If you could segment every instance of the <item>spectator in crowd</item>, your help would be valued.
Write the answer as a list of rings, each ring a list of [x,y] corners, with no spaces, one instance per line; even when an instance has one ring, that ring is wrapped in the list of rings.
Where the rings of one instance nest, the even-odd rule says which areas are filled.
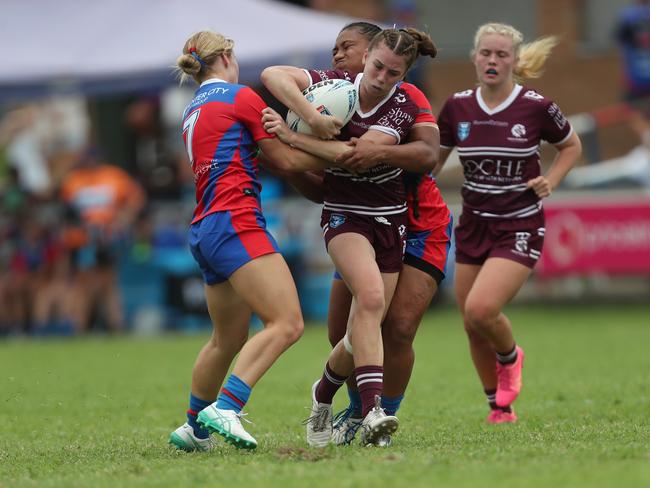
[[[76,328],[80,331],[88,331],[92,325],[94,312],[104,311],[108,330],[119,332],[125,327],[121,299],[118,287],[116,266],[120,248],[145,204],[145,194],[138,182],[123,170],[113,165],[102,162],[95,150],[89,149],[80,154],[76,167],[64,178],[61,188],[61,197],[68,207],[68,216],[80,226],[75,235],[83,234],[82,238],[74,239],[73,262],[76,270],[72,291],[74,295],[72,317]]]
[[[639,136],[646,147],[650,148],[650,0],[637,0],[634,4],[626,7],[620,13],[615,32],[621,51],[623,67],[623,95],[632,110],[630,125]]]
[[[625,98],[629,101],[638,100],[650,96],[650,0],[637,0],[634,5],[630,5],[621,11],[616,28],[616,36],[620,46],[623,59],[624,77],[624,88]]]

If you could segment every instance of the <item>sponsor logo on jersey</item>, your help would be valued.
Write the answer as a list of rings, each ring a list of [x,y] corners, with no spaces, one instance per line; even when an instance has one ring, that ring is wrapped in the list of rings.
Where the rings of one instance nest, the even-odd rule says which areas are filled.
[[[186,110],[186,114],[192,108],[207,102],[209,98],[213,95],[223,95],[227,94],[230,90],[229,88],[218,87],[214,87],[207,91],[197,94],[190,103]]]
[[[468,138],[468,137],[470,133],[471,123],[469,122],[460,122],[458,123],[457,134],[459,141],[463,141]]]
[[[414,116],[404,111],[400,108],[391,108],[386,115],[380,119],[379,124],[383,125],[381,121],[386,118],[392,121],[397,124],[402,124],[406,121],[407,122],[414,122]]]
[[[541,101],[544,97],[538,93],[533,90],[529,90],[524,93],[523,97],[526,98],[537,101]]]
[[[471,96],[473,93],[473,89],[469,89],[467,90],[455,93],[453,96],[455,98],[465,98]]]
[[[481,160],[475,160],[465,159],[462,163],[465,176],[472,176],[482,178],[488,177],[488,179],[501,178],[505,178],[510,179],[514,178],[519,179],[523,176],[523,171],[526,159],[516,160],[506,160],[486,158]]]
[[[403,103],[406,101],[406,97],[404,93],[398,93],[395,98],[396,102],[399,103]]]
[[[567,121],[565,117],[556,103],[552,103],[548,108],[548,112],[559,129],[563,129],[566,125]]]
[[[511,129],[511,131],[512,135],[518,138],[523,138],[526,134],[526,129],[524,125],[522,124],[515,124]]]
[[[346,220],[346,218],[344,215],[336,214],[332,214],[330,217],[329,224],[331,228],[336,228],[343,224]]]
[[[406,232],[406,227],[405,225],[401,225],[398,227],[398,231],[400,236],[404,236]]]
[[[500,121],[491,119],[487,120],[474,120],[472,123],[475,125],[484,125],[502,127],[507,127],[508,123],[504,121]]]
[[[374,219],[379,223],[390,226],[391,224],[385,217],[381,216],[374,217],[376,218]]]

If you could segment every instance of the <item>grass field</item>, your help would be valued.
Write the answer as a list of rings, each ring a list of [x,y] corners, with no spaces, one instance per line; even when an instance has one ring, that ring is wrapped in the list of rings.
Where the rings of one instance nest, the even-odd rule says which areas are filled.
[[[307,415],[310,385],[320,374],[328,349],[324,326],[311,325],[299,343],[287,352],[255,389],[247,409],[254,424],[247,427],[261,444],[256,452],[243,452],[221,442],[216,452],[188,454],[171,450],[167,444],[168,433],[184,421],[192,362],[206,336],[166,336],[154,338],[91,338],[68,341],[11,341],[0,344],[0,487],[232,486],[333,487],[363,486],[510,487],[650,487],[650,306],[601,306],[585,307],[517,307],[509,310],[519,341],[527,353],[523,393],[516,405],[521,420],[517,425],[487,426],[483,421],[488,411],[469,359],[458,316],[453,309],[434,308],[421,327],[416,343],[417,357],[413,379],[399,415],[402,424],[391,448],[331,447],[322,450],[306,448],[301,422]],[[345,394],[339,393],[337,406],[343,406]]]

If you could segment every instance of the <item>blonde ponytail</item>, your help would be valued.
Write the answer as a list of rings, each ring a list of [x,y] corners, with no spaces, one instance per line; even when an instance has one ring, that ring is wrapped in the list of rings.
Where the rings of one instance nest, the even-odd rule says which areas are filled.
[[[558,43],[557,37],[549,36],[524,44],[520,46],[518,61],[514,69],[514,77],[517,82],[520,83],[527,79],[533,79],[538,78],[542,75],[544,64],[550,55],[552,50]]]

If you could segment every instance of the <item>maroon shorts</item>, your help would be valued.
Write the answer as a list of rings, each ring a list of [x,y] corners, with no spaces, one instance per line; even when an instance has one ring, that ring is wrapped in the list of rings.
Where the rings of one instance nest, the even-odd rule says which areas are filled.
[[[456,262],[463,264],[482,265],[488,258],[497,257],[513,260],[533,269],[542,253],[545,229],[545,217],[541,211],[539,214],[526,218],[506,220],[476,217],[465,213],[461,215],[459,223],[455,230],[456,256]]]
[[[355,233],[366,237],[375,250],[377,264],[381,273],[392,273],[401,271],[403,263],[403,258],[406,245],[406,231],[407,217],[406,212],[400,214],[383,216],[372,216],[322,210],[321,222],[326,248],[333,237],[345,233]]]

